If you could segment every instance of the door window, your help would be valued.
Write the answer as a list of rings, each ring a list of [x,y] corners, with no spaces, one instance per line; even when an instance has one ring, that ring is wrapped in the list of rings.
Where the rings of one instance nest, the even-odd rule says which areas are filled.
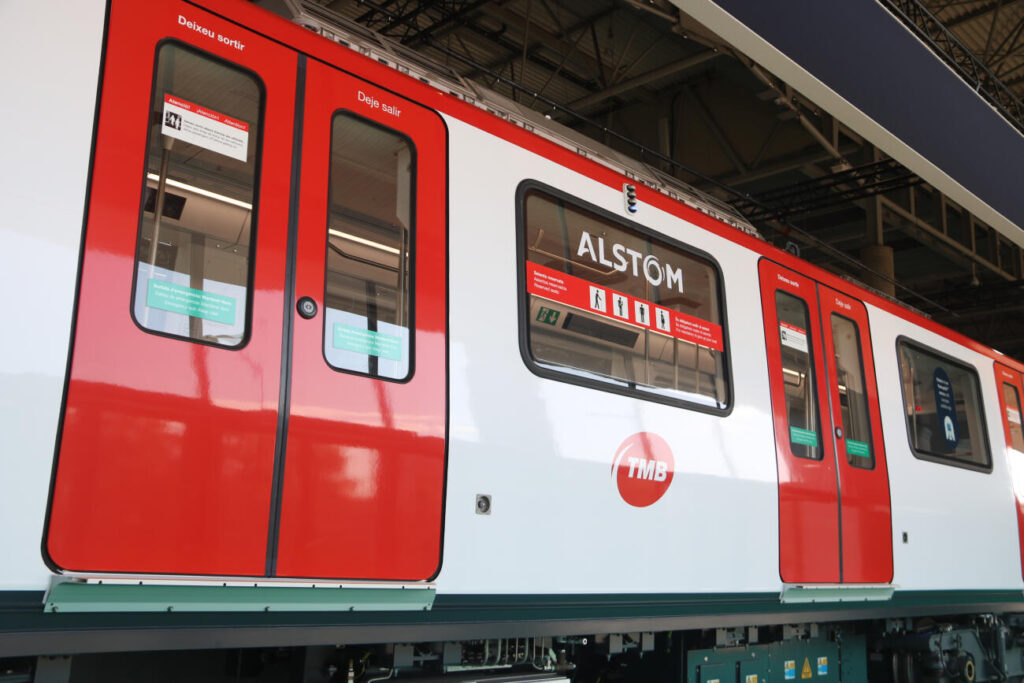
[[[802,300],[783,291],[776,291],[776,298],[785,400],[785,408],[788,424],[790,448],[793,454],[799,457],[820,460],[823,456],[820,440],[820,416],[814,368],[813,349],[807,304]]]
[[[856,323],[848,318],[833,313],[830,317],[832,329],[832,337],[835,354],[838,394],[847,462],[852,466],[865,469],[874,469],[870,417],[864,375],[864,368],[860,345],[860,332]]]
[[[253,220],[263,99],[261,83],[252,75],[171,41],[159,47],[150,112],[150,128],[145,167],[144,191],[135,254],[135,280],[132,309],[135,322],[148,331],[226,347],[241,347],[248,335],[248,311],[252,282]]]
[[[410,374],[410,247],[412,240],[414,149],[408,139],[369,121],[344,112],[334,115],[331,136],[331,159],[326,249],[324,356],[331,368],[395,380],[406,380]]]
[[[1002,388],[1010,445],[1015,449],[1024,453],[1024,430],[1022,430],[1021,406],[1019,396],[1016,387],[1011,384],[1003,382]]]

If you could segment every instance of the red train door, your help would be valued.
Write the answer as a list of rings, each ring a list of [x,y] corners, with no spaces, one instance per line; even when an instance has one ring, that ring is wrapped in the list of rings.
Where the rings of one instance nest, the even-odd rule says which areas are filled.
[[[446,331],[446,128],[439,114],[311,59],[306,76],[295,290],[296,299],[312,301],[319,311],[313,317],[296,319],[292,363],[291,410],[283,474],[283,489],[276,571],[278,575],[392,579],[427,579],[439,566],[445,453]]]
[[[891,511],[867,314],[862,303],[770,261],[759,262],[779,477],[780,575],[786,583],[888,583],[892,577]]]
[[[994,367],[997,385],[999,389],[1000,403],[1007,449],[1008,463],[1011,475],[1011,481],[1016,501],[1018,525],[1022,562],[1022,575],[1024,575],[1024,428],[1022,428],[1022,412],[1021,399],[1022,379],[1021,374],[1000,363],[995,363]]]
[[[66,571],[262,575],[265,570],[281,372],[282,311],[298,54],[185,2],[114,2],[111,7],[70,373],[46,538],[49,561]]]
[[[440,552],[445,423],[445,134],[437,116],[313,62],[282,45],[186,2],[112,2],[72,355],[45,545],[48,560],[59,569],[82,572],[391,579],[425,579],[435,572]],[[374,130],[345,128],[343,107]],[[301,139],[304,162],[292,152]],[[380,110],[359,110],[373,100]]]

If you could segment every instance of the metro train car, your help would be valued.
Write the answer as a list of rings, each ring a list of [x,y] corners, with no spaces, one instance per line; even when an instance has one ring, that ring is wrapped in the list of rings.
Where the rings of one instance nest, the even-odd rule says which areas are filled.
[[[885,297],[772,247],[730,207],[336,17],[316,4],[287,0],[275,12],[240,0],[82,0],[53,10],[16,0],[0,5],[5,63],[0,172],[0,275],[5,293],[0,424],[0,681],[5,680],[268,680],[372,680],[444,676],[446,680],[679,680],[696,681],[1021,680],[1024,670],[1024,440],[1020,401],[1024,366]]]

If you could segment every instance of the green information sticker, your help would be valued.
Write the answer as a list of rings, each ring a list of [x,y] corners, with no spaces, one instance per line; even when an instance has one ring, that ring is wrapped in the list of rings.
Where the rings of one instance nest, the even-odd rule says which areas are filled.
[[[536,319],[538,321],[550,325],[556,325],[561,313],[556,310],[544,307],[540,307]]]
[[[850,455],[858,457],[870,457],[870,449],[867,443],[849,439],[846,439],[846,452]]]
[[[397,361],[402,360],[402,339],[396,336],[337,323],[333,327],[333,344],[335,348]]]
[[[816,447],[818,446],[818,437],[817,432],[797,427],[790,426],[790,439],[792,444]]]
[[[230,325],[235,324],[236,310],[236,303],[234,298],[155,279],[149,279],[146,305],[153,308],[200,318]]]

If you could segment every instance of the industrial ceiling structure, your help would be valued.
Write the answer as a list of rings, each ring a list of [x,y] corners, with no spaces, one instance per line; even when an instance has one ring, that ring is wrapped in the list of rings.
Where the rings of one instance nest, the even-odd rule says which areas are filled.
[[[768,240],[838,274],[861,281],[1006,354],[1024,360],[1024,253],[1012,234],[981,219],[882,150],[823,107],[683,11],[669,0],[304,0],[322,12],[352,21],[448,67],[459,75],[731,204],[751,221]],[[880,0],[882,4],[1011,125],[1024,132],[1024,0]]]

